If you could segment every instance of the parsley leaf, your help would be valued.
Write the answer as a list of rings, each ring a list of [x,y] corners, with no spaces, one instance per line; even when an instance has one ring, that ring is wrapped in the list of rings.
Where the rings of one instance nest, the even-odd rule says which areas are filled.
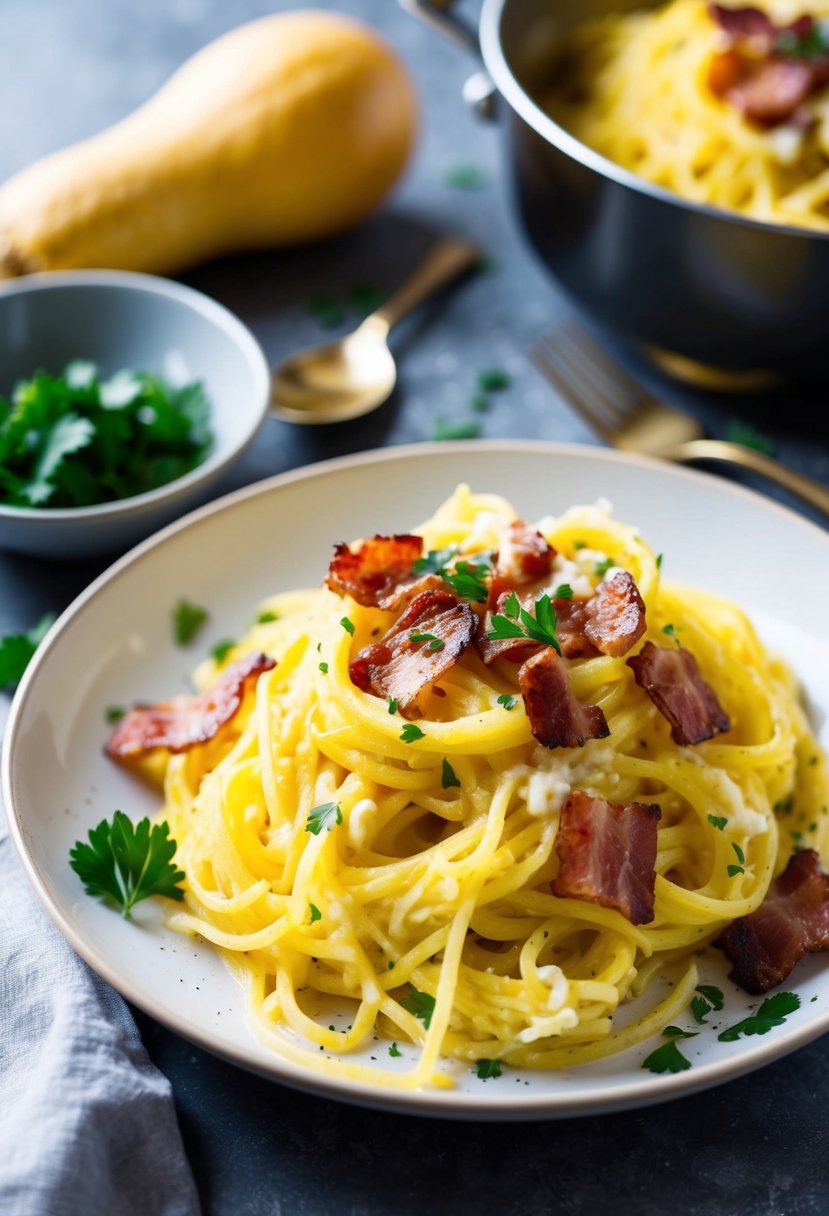
[[[322,914],[318,907],[313,902],[309,902],[309,911],[310,915],[309,924],[313,924],[321,919]]]
[[[328,674],[329,668],[329,664],[325,661],[321,661],[318,665],[319,671],[323,674]]]
[[[594,570],[595,574],[599,576],[604,576],[610,568],[616,564],[613,558],[607,557],[606,558],[595,563]]]
[[[779,992],[764,1000],[755,1014],[748,1017],[718,1035],[718,1040],[726,1042],[736,1041],[740,1036],[763,1035],[775,1027],[784,1024],[787,1017],[801,1006],[800,998],[792,992]]]
[[[574,594],[571,585],[566,583],[560,585],[553,591],[553,599],[572,599]]]
[[[433,550],[413,563],[412,573],[418,575],[433,573],[439,575],[459,596],[481,603],[486,602],[488,591],[484,576],[492,570],[493,561],[492,554],[487,552],[476,554],[469,560],[457,560],[458,546],[452,545],[443,550]]]
[[[415,629],[410,631],[409,636],[410,640],[415,643],[427,643],[426,649],[431,652],[440,650],[444,647],[445,643],[443,639],[431,633],[419,631]]]
[[[42,639],[55,620],[53,613],[43,615],[34,627],[23,633],[5,635],[0,640],[0,687],[4,688],[18,684]]]
[[[190,643],[208,619],[208,611],[182,597],[173,608],[173,631],[175,642],[179,645],[186,645]]]
[[[450,188],[465,190],[479,190],[488,184],[488,177],[485,171],[476,165],[469,163],[461,163],[446,170],[443,177],[444,185]]]
[[[474,1072],[479,1079],[484,1080],[497,1078],[502,1075],[501,1062],[497,1059],[493,1059],[479,1058],[475,1063]]]
[[[752,423],[731,418],[726,427],[725,437],[727,441],[758,451],[769,456],[774,456],[776,451],[774,443],[759,432]]]
[[[424,733],[416,724],[408,722],[404,725],[400,735],[400,740],[406,743],[411,743],[424,737]]]
[[[743,851],[739,844],[732,842],[732,847],[739,864],[731,864],[727,866],[727,872],[729,877],[733,877],[738,874],[745,873],[745,856]]]
[[[691,999],[691,1011],[697,1023],[705,1025],[707,1017],[712,1011],[722,1011],[724,1004],[724,996],[720,989],[712,985],[698,985],[696,991],[699,995]]]
[[[214,645],[211,651],[211,656],[217,664],[223,663],[227,656],[237,643],[232,639],[224,639]]]
[[[257,624],[261,624],[270,623],[279,619],[277,614],[269,610],[263,610],[262,612],[258,613],[255,622]]]
[[[129,919],[131,910],[136,903],[152,895],[161,895],[180,901],[185,893],[177,884],[186,876],[171,863],[177,847],[175,840],[169,838],[169,823],[152,824],[148,817],[135,824],[121,811],[116,811],[111,824],[105,819],[88,832],[89,844],[78,840],[70,851],[70,866],[82,881],[88,894],[108,900],[120,907],[125,918]]]
[[[545,592],[535,603],[535,617],[521,606],[516,595],[512,591],[505,601],[503,613],[494,614],[491,621],[492,627],[485,636],[491,640],[510,638],[527,638],[552,647],[561,655],[561,650],[556,634],[556,611],[550,598]]]
[[[330,831],[333,827],[342,823],[343,819],[341,805],[336,802],[328,802],[317,806],[310,812],[307,820],[305,830],[314,835],[319,835],[322,830]]]
[[[401,999],[400,1003],[405,1009],[423,1022],[425,1028],[429,1029],[436,1002],[433,996],[417,989],[410,983],[410,995]]]
[[[442,775],[441,784],[443,789],[454,787],[460,787],[461,784],[454,771],[448,759],[444,758],[442,762]]]
[[[389,1048],[388,1051],[389,1056],[395,1058],[403,1056],[398,1048],[396,1042],[393,1042]]]
[[[724,830],[728,823],[728,818],[723,816],[722,817],[709,813],[707,816],[707,820],[711,826],[720,831]]]
[[[436,442],[479,438],[481,434],[481,427],[479,422],[473,419],[463,420],[453,423],[439,417],[435,420],[431,438]]]
[[[493,368],[479,372],[477,379],[477,386],[480,391],[485,392],[501,391],[507,389],[511,383],[511,377],[504,369],[498,368]]]
[[[126,714],[126,709],[121,706],[112,705],[105,708],[105,721],[110,724],[115,724],[121,720]]]
[[[501,705],[508,711],[514,708],[517,702],[517,698],[513,695],[504,692],[497,697],[497,704]]]
[[[691,1068],[691,1062],[680,1052],[675,1038],[671,1038],[647,1056],[643,1062],[642,1067],[654,1073],[677,1073]]]
[[[724,1006],[724,996],[721,990],[717,986],[711,985],[698,985],[696,991],[702,995],[711,1005],[715,1011],[721,1011]]]
[[[390,696],[388,698],[388,711],[389,715],[393,715],[397,712],[398,704],[396,699]]]
[[[341,618],[340,623],[343,628],[349,635],[354,636],[355,630],[355,626],[348,616]]]

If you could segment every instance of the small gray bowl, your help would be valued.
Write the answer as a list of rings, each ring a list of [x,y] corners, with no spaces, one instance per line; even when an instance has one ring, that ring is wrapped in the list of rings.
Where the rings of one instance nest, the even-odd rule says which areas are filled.
[[[70,559],[126,548],[209,497],[216,480],[248,447],[267,414],[271,375],[260,345],[241,321],[221,305],[192,289],[160,277],[119,271],[92,270],[37,274],[0,284],[0,393],[8,399],[15,383],[42,369],[56,375],[73,359],[88,359],[98,364],[104,377],[124,368],[157,373],[176,386],[200,380],[210,401],[213,447],[205,461],[185,475],[151,491],[117,501],[87,507],[56,509],[0,505],[0,548],[46,557]]]

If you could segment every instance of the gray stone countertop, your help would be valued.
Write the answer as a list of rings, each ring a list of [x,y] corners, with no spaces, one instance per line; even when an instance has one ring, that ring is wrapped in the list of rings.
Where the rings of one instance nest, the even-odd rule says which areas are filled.
[[[160,1068],[171,1078],[184,1137],[206,1211],[213,1216],[316,1216],[327,1213],[409,1216],[422,1213],[595,1216],[630,1212],[646,1216],[818,1216],[829,1211],[829,1045],[818,1042],[759,1072],[669,1105],[626,1113],[529,1124],[454,1123],[360,1110],[303,1094],[246,1073],[204,1052],[139,1013],[145,1043]],[[344,304],[343,328],[356,320],[350,292],[361,283],[391,291],[439,233],[457,230],[477,238],[489,256],[490,266],[403,326],[393,339],[401,374],[392,400],[369,418],[329,428],[297,428],[270,418],[243,462],[226,477],[224,491],[322,458],[433,438],[438,422],[479,421],[482,436],[599,442],[541,378],[528,359],[528,347],[565,311],[566,305],[521,235],[505,190],[497,126],[478,123],[465,109],[460,90],[473,65],[467,57],[401,12],[394,0],[340,0],[334,7],[368,19],[394,43],[410,67],[422,100],[422,139],[410,173],[380,214],[347,236],[317,247],[236,258],[196,269],[185,280],[229,305],[253,328],[271,361],[340,330],[324,330],[308,308],[309,296],[329,292]],[[0,4],[0,112],[4,113],[0,179],[38,157],[110,124],[137,106],[193,51],[243,20],[294,6],[282,0],[142,0],[3,0]],[[713,434],[723,434],[732,419],[749,420],[773,440],[782,459],[826,482],[829,471],[829,443],[814,401],[766,402],[696,396],[652,377],[654,385],[696,411]],[[104,561],[58,565],[0,554],[0,630],[25,628],[43,611],[63,608],[105,565]],[[479,414],[470,408],[478,373],[493,366],[508,371],[511,383]],[[459,166],[475,169],[476,189],[450,184]]]

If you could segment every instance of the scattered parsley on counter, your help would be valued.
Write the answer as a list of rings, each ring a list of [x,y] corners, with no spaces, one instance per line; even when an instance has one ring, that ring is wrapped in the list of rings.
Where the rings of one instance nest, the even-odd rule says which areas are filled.
[[[231,639],[224,639],[214,645],[211,651],[211,656],[217,664],[223,663],[227,656],[237,643]]]
[[[310,813],[307,820],[305,830],[314,835],[319,835],[323,830],[330,831],[334,826],[339,825],[344,821],[340,803],[330,802],[316,806]]]
[[[175,642],[179,645],[187,645],[193,640],[208,618],[208,613],[206,609],[189,601],[182,597],[173,608],[173,631]]]
[[[421,991],[410,985],[410,995],[401,999],[400,1004],[405,1009],[423,1022],[425,1028],[429,1029],[435,1006],[435,997]]]
[[[151,824],[148,817],[135,824],[121,811],[115,811],[112,823],[104,820],[88,832],[89,844],[77,840],[70,852],[70,865],[81,880],[87,893],[113,902],[128,920],[133,905],[155,894],[181,901],[185,892],[177,884],[186,876],[171,863],[178,845],[169,836],[168,822]]]
[[[345,319],[344,309],[335,296],[328,292],[315,292],[308,296],[306,303],[307,310],[322,327],[329,328],[334,328],[342,324]]]
[[[502,1074],[502,1070],[500,1061],[496,1059],[479,1058],[475,1063],[473,1071],[478,1078],[483,1080],[499,1078]]]
[[[406,743],[411,743],[424,737],[424,733],[416,724],[408,722],[404,725],[400,735],[400,740]]]
[[[0,638],[0,687],[4,688],[17,685],[21,679],[28,665],[44,636],[55,620],[55,615],[50,613],[43,616],[33,628],[22,633],[9,634]]]
[[[480,371],[477,378],[477,386],[479,391],[486,393],[496,391],[502,391],[508,388],[511,383],[511,378],[508,372],[500,368],[493,368]]]
[[[733,419],[727,425],[725,435],[727,441],[759,452],[770,457],[776,454],[776,446],[771,440],[764,436],[749,422]]]
[[[451,189],[472,190],[482,189],[488,184],[489,178],[485,171],[478,166],[470,163],[461,163],[450,168],[444,173],[443,178],[444,185]]]
[[[502,613],[494,614],[491,621],[492,627],[485,636],[491,640],[515,638],[527,638],[553,647],[560,655],[561,651],[556,634],[557,619],[555,609],[549,596],[545,593],[535,601],[535,616],[522,607],[515,592],[510,592],[504,603]]]
[[[668,1026],[661,1032],[668,1041],[651,1053],[642,1063],[642,1067],[654,1073],[677,1073],[691,1068],[691,1063],[680,1051],[677,1044],[678,1040],[696,1037],[697,1032],[683,1031],[675,1026]]]
[[[383,306],[387,299],[387,293],[375,283],[366,281],[356,283],[351,286],[348,293],[349,303],[358,316],[364,318]]]
[[[479,438],[481,434],[481,427],[479,422],[473,419],[463,420],[456,423],[451,423],[440,417],[435,421],[431,439],[435,442]]]
[[[212,445],[209,419],[210,407],[201,384],[193,383],[176,389],[151,373],[122,369],[108,380],[100,380],[97,365],[81,360],[68,364],[61,375],[54,376],[42,371],[15,385],[10,402],[0,397],[0,501],[12,506],[70,508],[124,499],[157,488],[186,474],[204,460]]]
[[[718,1035],[718,1041],[729,1042],[736,1041],[740,1036],[763,1035],[767,1033],[773,1028],[784,1024],[788,1016],[800,1008],[800,999],[796,994],[789,992],[779,992],[764,1000],[755,1014],[748,1017]]]
[[[443,789],[455,787],[460,787],[461,783],[454,771],[448,759],[444,758],[442,762],[442,773],[441,784]]]

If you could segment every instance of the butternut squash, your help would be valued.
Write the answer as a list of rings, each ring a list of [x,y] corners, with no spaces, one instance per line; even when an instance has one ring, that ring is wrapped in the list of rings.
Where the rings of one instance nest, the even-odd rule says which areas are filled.
[[[310,241],[341,231],[358,222],[378,204],[404,169],[415,139],[418,115],[412,84],[397,55],[367,26],[337,13],[305,10],[268,16],[232,30],[189,59],[154,97],[123,121],[92,138],[35,163],[0,187],[0,279],[41,270],[98,266],[167,273],[233,251]]]

